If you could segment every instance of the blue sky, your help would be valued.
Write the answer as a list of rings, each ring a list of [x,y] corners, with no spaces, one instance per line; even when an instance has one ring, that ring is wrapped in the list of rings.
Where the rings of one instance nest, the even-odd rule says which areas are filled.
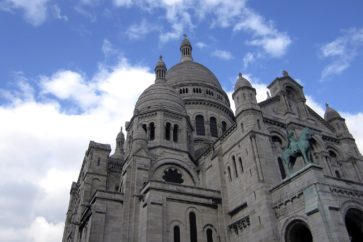
[[[214,72],[227,92],[232,92],[237,73],[242,72],[256,87],[260,101],[266,98],[266,86],[284,70],[303,85],[308,104],[320,114],[324,114],[324,102],[328,103],[343,115],[361,150],[363,149],[363,129],[359,125],[363,120],[363,108],[359,99],[363,94],[363,75],[361,69],[363,61],[363,2],[358,0],[345,1],[331,0],[314,1],[310,0],[300,1],[277,0],[273,1],[243,0],[108,0],[0,0],[0,115],[2,122],[0,129],[0,157],[3,162],[0,166],[0,190],[5,196],[0,197],[0,208],[7,212],[0,216],[0,241],[59,241],[61,237],[71,181],[76,180],[84,152],[90,139],[114,145],[114,140],[121,125],[131,117],[134,103],[141,92],[153,82],[153,67],[161,53],[168,67],[180,62],[179,46],[184,32],[188,35],[193,47],[194,60],[203,64]]]

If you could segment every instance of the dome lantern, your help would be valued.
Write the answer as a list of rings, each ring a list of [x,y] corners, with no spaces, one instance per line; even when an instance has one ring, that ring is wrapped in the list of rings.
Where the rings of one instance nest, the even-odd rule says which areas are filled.
[[[184,39],[181,44],[180,48],[181,54],[181,62],[188,61],[193,61],[192,54],[192,47],[190,42],[185,33],[184,35]]]
[[[156,80],[155,78],[155,83],[161,82],[165,82],[166,81],[165,78],[167,69],[163,60],[162,56],[160,56],[159,59],[158,63],[157,61],[154,71],[155,69]]]

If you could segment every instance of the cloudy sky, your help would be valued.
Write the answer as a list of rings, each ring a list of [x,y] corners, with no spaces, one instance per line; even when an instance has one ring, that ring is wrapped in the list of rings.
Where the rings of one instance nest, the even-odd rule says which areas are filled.
[[[77,179],[83,156],[90,140],[114,145],[114,140],[121,126],[131,117],[134,104],[139,94],[154,81],[153,67],[161,53],[168,67],[179,62],[179,45],[185,32],[193,44],[194,59],[210,68],[216,75],[227,92],[231,92],[239,71],[249,78],[258,91],[259,101],[266,99],[266,86],[285,69],[302,84],[309,103],[319,114],[323,115],[326,101],[344,116],[362,152],[363,149],[363,108],[360,99],[363,94],[363,32],[362,1],[314,0],[297,1],[281,0],[268,1],[246,0],[26,0],[0,0],[0,178],[0,241],[15,242],[52,242],[61,240],[71,182]]]

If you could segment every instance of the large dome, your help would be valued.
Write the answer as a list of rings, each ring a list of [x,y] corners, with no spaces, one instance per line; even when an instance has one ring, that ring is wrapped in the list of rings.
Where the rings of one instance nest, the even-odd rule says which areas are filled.
[[[153,84],[144,91],[140,96],[136,104],[134,114],[136,115],[142,113],[158,110],[166,110],[181,114],[186,114],[186,112],[183,101],[173,88],[169,86],[166,82],[162,82]]]
[[[166,77],[167,81],[171,86],[175,87],[179,84],[184,84],[182,85],[194,83],[206,84],[214,87],[221,90],[222,88],[219,82],[216,77],[209,69],[202,65],[196,62],[192,61],[185,61],[177,64],[167,71]]]

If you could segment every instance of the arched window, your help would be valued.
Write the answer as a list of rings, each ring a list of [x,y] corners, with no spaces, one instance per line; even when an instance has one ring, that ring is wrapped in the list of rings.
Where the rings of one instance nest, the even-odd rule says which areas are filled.
[[[196,216],[194,212],[190,212],[189,215],[190,234],[190,241],[193,242],[197,242],[197,231]]]
[[[232,181],[231,170],[229,166],[228,167],[228,172],[229,180]]]
[[[211,117],[210,120],[210,128],[211,136],[214,137],[218,137],[218,135],[217,122],[215,117]]]
[[[152,140],[156,139],[155,138],[155,126],[153,122],[151,123],[150,123],[149,127],[150,131],[150,135],[149,139]]]
[[[242,160],[240,157],[238,158],[239,162],[241,171],[243,174],[244,170]]]
[[[208,228],[206,232],[207,238],[207,242],[213,242],[213,233],[212,229]]]
[[[179,125],[175,124],[173,130],[173,140],[174,142],[178,142],[178,126]]]
[[[235,176],[238,177],[237,167],[236,162],[235,156],[232,156],[233,164],[235,172]]]
[[[167,121],[165,128],[165,138],[166,140],[170,140],[170,134],[171,124],[168,122]]]
[[[173,233],[174,231],[174,242],[180,242],[180,230],[179,226],[174,226]]]
[[[143,124],[142,127],[145,132],[146,134],[147,132],[147,125],[145,124]]]
[[[224,133],[227,129],[227,123],[224,121],[222,121],[222,133]]]
[[[197,115],[196,118],[196,131],[197,135],[205,135],[204,119],[205,118],[201,115]]]

